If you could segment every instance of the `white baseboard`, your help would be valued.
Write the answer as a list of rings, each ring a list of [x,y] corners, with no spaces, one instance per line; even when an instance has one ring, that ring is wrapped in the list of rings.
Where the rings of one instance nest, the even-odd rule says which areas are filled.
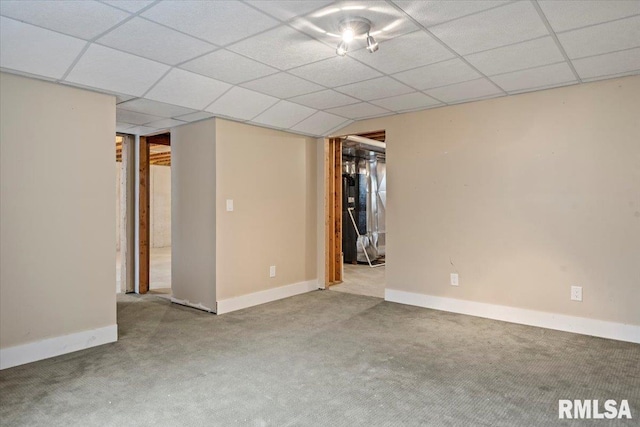
[[[385,289],[385,296],[386,301],[480,317],[574,333],[635,343],[640,343],[640,326],[544,312],[505,306],[414,293],[390,289]]]
[[[297,295],[319,289],[317,280],[311,280],[257,292],[223,300],[217,302],[217,314],[222,314],[250,307]]]
[[[207,307],[200,303],[191,303],[189,300],[179,299],[172,296],[170,300],[173,304],[174,303],[186,306],[204,311],[211,313],[215,313],[215,310],[211,309],[212,308]]]
[[[0,349],[0,369],[4,369],[53,357],[117,341],[118,335],[117,324],[109,326],[51,338],[7,348]]]

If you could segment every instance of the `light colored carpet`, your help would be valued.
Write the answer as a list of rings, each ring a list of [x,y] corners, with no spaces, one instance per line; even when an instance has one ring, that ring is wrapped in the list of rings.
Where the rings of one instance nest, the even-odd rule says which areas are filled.
[[[26,365],[0,371],[0,425],[5,426],[462,426],[594,426],[636,425],[640,414],[640,345],[607,340],[390,303],[375,298],[330,291],[318,291],[219,316],[172,304],[157,296],[118,295],[118,321],[120,338],[119,342]],[[629,399],[634,419],[624,424],[605,419],[589,422],[558,420],[558,399]]]

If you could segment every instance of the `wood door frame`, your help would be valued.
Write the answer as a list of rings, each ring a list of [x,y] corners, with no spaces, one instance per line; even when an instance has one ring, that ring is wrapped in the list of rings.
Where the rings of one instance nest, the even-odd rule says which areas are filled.
[[[134,174],[135,162],[135,139],[133,135],[123,134],[116,134],[122,138],[122,142],[119,159],[121,163],[120,198],[120,228],[119,232],[121,265],[120,274],[120,292],[125,292],[127,293],[135,291],[135,276],[134,272],[135,268],[134,223],[134,209],[135,187],[134,182],[135,178]],[[118,151],[116,154],[116,160],[118,160]]]
[[[325,180],[325,288],[342,282],[342,264],[343,260],[342,247],[342,150],[341,148],[342,142],[341,138],[330,138],[325,140],[324,160]]]

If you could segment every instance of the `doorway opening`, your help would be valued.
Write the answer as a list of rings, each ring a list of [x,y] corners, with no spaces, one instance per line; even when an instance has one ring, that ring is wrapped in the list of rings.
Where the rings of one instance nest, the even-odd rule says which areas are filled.
[[[358,135],[350,135],[330,139],[327,143],[327,153],[325,165],[327,176],[327,239],[326,286],[333,290],[384,298],[386,251],[386,132],[382,130]]]

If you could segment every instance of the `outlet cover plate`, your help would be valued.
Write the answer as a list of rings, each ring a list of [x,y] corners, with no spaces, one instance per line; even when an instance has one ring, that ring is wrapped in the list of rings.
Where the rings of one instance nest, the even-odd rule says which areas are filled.
[[[582,287],[580,286],[571,286],[571,300],[581,302],[582,300]]]
[[[450,276],[450,282],[451,286],[459,286],[459,278],[458,273],[451,273]]]

